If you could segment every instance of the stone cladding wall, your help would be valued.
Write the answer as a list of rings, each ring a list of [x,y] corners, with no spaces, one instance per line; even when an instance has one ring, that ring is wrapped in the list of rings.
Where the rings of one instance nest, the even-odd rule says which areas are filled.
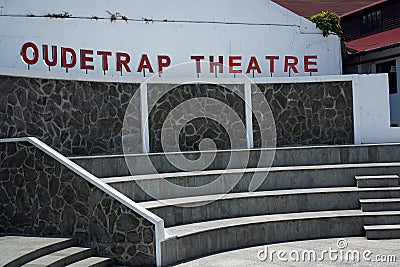
[[[173,147],[169,150],[162,147],[161,142],[161,130],[170,130],[171,124],[183,124],[179,135],[179,149],[183,151],[190,151],[199,150],[199,142],[205,138],[212,139],[215,143],[217,149],[246,148],[246,140],[244,135],[240,135],[234,136],[235,130],[230,138],[227,131],[222,125],[224,124],[233,127],[235,123],[245,126],[245,107],[243,97],[243,85],[228,85],[224,86],[212,84],[186,84],[182,85],[160,84],[162,85],[155,84],[148,87],[149,119],[149,133],[150,149],[152,152],[173,151]],[[198,109],[205,107],[206,107],[209,118],[199,116]],[[176,108],[180,110],[178,115],[170,120],[167,119],[168,115]],[[203,99],[216,99],[218,103],[214,105],[208,105]],[[227,107],[231,108],[237,117],[234,117],[228,112]],[[195,118],[184,124],[180,122],[186,118]],[[192,101],[190,105],[178,106],[188,101]],[[230,141],[235,139],[235,143]]]
[[[264,95],[270,106],[275,120],[277,142],[277,146],[318,145],[324,144],[329,145],[354,144],[353,105],[352,85],[350,81],[348,82],[297,83],[295,84],[262,84],[257,85]],[[255,147],[259,147],[260,141],[260,135],[254,130],[254,139]]]
[[[87,155],[114,154],[122,152],[122,144],[121,131],[126,109],[131,98],[138,88],[140,84],[91,82],[58,80],[51,80],[31,78],[0,76],[0,138],[20,137],[31,136],[36,137],[51,147],[64,155]],[[138,119],[129,123],[135,128],[132,134],[137,137],[138,147],[140,147],[140,123]]]
[[[115,258],[117,265],[142,266],[155,266],[155,226],[150,222],[73,172],[69,169],[28,142],[14,142],[10,143],[0,143],[0,234],[22,234],[46,236],[60,236],[75,237],[80,244],[98,248],[98,254]]]
[[[122,129],[125,113],[132,97],[139,88],[139,84],[91,82],[56,80],[0,76],[0,138],[11,137],[34,136],[66,156],[96,155],[103,154],[122,154]],[[262,84],[258,85],[270,105],[276,124],[277,147],[286,146],[332,144],[351,144],[354,142],[352,82],[314,82],[312,83],[280,84]],[[241,124],[245,124],[245,107],[243,99],[243,85],[186,84],[182,85],[163,84],[159,85],[148,84],[149,119],[149,136],[150,152],[177,151],[173,148],[163,149],[161,145],[161,130],[170,112],[185,101],[194,100],[194,105],[200,105],[203,98],[211,98],[220,101],[234,110]],[[241,136],[236,136],[233,143],[221,123],[233,125],[232,118],[223,110],[214,110],[215,118],[195,118],[181,127],[178,140],[180,150],[187,151],[198,150],[201,139],[208,138],[214,140],[217,149],[246,148],[246,140]],[[128,126],[129,141],[132,146],[128,152],[141,153],[141,136],[140,105],[137,98],[135,103],[129,106]],[[260,147],[261,143],[258,125],[253,118],[255,147]],[[186,108],[184,116],[189,116],[194,113],[195,108]]]

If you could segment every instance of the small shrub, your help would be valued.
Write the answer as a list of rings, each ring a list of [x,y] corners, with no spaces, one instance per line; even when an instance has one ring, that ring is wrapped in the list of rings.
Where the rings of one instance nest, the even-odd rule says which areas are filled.
[[[346,54],[347,50],[345,41],[343,37],[343,33],[341,27],[340,21],[340,17],[335,13],[331,11],[323,11],[323,12],[313,15],[310,19],[312,22],[316,24],[316,27],[322,31],[324,37],[326,37],[330,34],[334,34],[338,36],[339,36],[340,40],[341,43],[342,55],[346,56]]]

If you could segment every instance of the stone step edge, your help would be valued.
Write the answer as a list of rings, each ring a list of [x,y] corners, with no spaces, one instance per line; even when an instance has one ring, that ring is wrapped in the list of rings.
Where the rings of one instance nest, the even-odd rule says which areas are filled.
[[[383,230],[381,231],[388,230],[400,230],[400,224],[396,224],[394,225],[374,225],[364,226],[364,229],[367,231],[372,231]]]
[[[400,204],[400,198],[382,198],[380,199],[361,199],[358,201],[362,204],[367,203],[395,203],[399,202]]]
[[[232,174],[258,173],[261,172],[279,172],[311,170],[323,170],[340,169],[363,168],[390,167],[400,167],[400,163],[396,162],[394,163],[368,163],[346,164],[320,165],[296,166],[282,167],[260,168],[231,169],[221,170],[192,171],[190,172],[174,172],[168,173],[152,174],[129,176],[114,177],[104,178],[100,178],[103,182],[108,183],[114,183],[131,181],[140,180],[155,180],[160,179],[171,178],[201,176],[215,175]]]
[[[22,266],[40,266],[44,264],[47,264],[44,266],[50,266],[59,264],[64,261],[68,264],[91,256],[95,254],[95,249],[93,248],[79,247],[72,246],[67,248],[56,251],[55,252],[44,255],[29,262]],[[78,257],[78,259],[70,260],[67,259],[73,257]],[[53,259],[51,259],[51,257],[56,257]],[[59,257],[58,259],[54,259],[57,257]],[[65,255],[61,255],[64,254],[65,252]]]
[[[89,257],[89,258],[78,261],[68,265],[66,266],[75,267],[84,267],[91,266],[104,263],[105,264],[110,264],[114,262],[115,261],[111,258],[101,257]]]
[[[195,151],[169,152],[157,152],[145,154],[141,153],[126,153],[127,156],[148,156],[167,155],[165,154],[171,155],[178,154],[213,153],[225,153],[233,151],[233,152],[248,151],[268,151],[273,150],[277,151],[282,150],[290,150],[294,149],[296,150],[303,149],[312,150],[310,149],[333,148],[342,148],[363,147],[367,148],[369,147],[392,146],[399,146],[400,143],[384,143],[382,144],[359,144],[337,145],[321,145],[299,146],[291,146],[287,147],[267,148],[239,149],[217,150]],[[111,154],[107,155],[99,155],[77,156],[67,157],[72,160],[79,159],[93,159],[97,158],[120,157],[124,157],[126,154]]]
[[[376,175],[374,176],[355,176],[355,179],[358,180],[371,180],[386,179],[384,180],[389,179],[387,180],[392,179],[399,179],[399,176],[397,175]]]
[[[360,210],[343,210],[339,211],[327,211],[307,212],[280,214],[262,215],[243,217],[225,219],[202,222],[164,228],[169,240],[200,233],[219,229],[245,225],[272,222],[316,219],[350,217],[358,216],[362,217],[373,216],[383,216],[396,215],[400,216],[400,211],[389,211],[367,212],[363,212]]]
[[[182,204],[189,204],[203,202],[207,202],[211,199],[219,200],[236,199],[252,197],[282,196],[293,195],[300,194],[298,195],[307,194],[330,193],[353,192],[377,192],[396,191],[400,190],[400,187],[387,187],[369,188],[347,187],[332,187],[328,188],[319,188],[297,189],[277,190],[233,193],[212,195],[207,195],[167,199],[150,201],[138,202],[143,208],[149,209]]]
[[[65,238],[65,240],[55,243],[48,245],[43,246],[33,251],[31,251],[12,261],[7,264],[11,266],[15,265],[19,265],[20,266],[38,258],[44,255],[58,251],[69,247],[74,246],[77,244],[77,240],[73,238]]]

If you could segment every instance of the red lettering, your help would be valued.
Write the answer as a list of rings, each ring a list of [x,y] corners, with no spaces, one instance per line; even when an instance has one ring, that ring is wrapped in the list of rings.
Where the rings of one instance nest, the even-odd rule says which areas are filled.
[[[171,60],[169,56],[165,55],[159,55],[157,56],[158,60],[158,70],[161,74],[163,72],[163,68],[169,67],[171,63]]]
[[[275,71],[275,60],[279,60],[279,56],[265,56],[265,59],[269,61],[270,65],[269,63],[269,67],[270,73],[274,73]]]
[[[57,46],[52,46],[52,61],[49,60],[48,49],[48,45],[44,45],[42,46],[43,50],[43,58],[46,65],[50,67],[56,66],[57,62]]]
[[[97,51],[97,55],[100,55],[102,58],[102,67],[103,71],[108,71],[109,67],[108,66],[108,56],[111,56],[112,54],[111,52],[105,51]]]
[[[33,65],[37,63],[39,58],[39,52],[37,47],[34,43],[30,42],[26,42],[22,47],[21,55],[24,62],[29,65]],[[33,58],[31,59],[28,58],[27,51],[29,48],[33,50]]]
[[[236,62],[234,61],[242,60],[242,56],[229,56],[229,73],[242,73],[242,70],[238,70],[233,68],[235,67],[239,67],[241,66],[241,62]]]
[[[261,69],[260,68],[257,60],[256,57],[252,56],[249,61],[248,67],[246,71],[246,73],[250,73],[253,70],[258,71],[256,72],[261,73]]]
[[[154,72],[148,57],[147,54],[143,54],[140,61],[139,66],[137,70],[137,72],[141,72],[145,69],[148,69],[150,73],[152,73]]]
[[[317,64],[316,59],[317,61],[317,55],[311,55],[307,56],[304,56],[304,70],[306,73],[309,72],[318,72],[318,68],[310,68],[310,66],[316,66]],[[315,60],[316,61],[311,61],[311,60]]]
[[[93,65],[89,65],[86,63],[90,62],[93,62],[93,57],[87,55],[93,55],[93,50],[89,50],[81,49],[80,52],[80,57],[81,69],[92,70],[94,70],[94,66]]]
[[[116,55],[117,71],[121,71],[122,70],[122,66],[124,66],[124,67],[127,72],[131,72],[130,67],[129,69],[128,63],[130,62],[130,58],[129,54],[125,53],[117,52]]]
[[[196,61],[196,73],[201,73],[201,67],[200,62],[203,58],[204,60],[204,56],[191,56],[191,59]]]
[[[73,68],[76,64],[76,55],[75,51],[71,48],[69,48],[61,47],[61,67],[66,68]],[[71,62],[69,63],[67,63],[67,53],[69,53],[71,57]]]
[[[219,58],[218,62],[214,62],[214,56],[209,56],[210,66],[210,73],[214,73],[214,68],[217,67],[218,67],[219,71],[217,72],[222,73],[223,73],[223,56],[219,56]]]
[[[285,56],[284,71],[285,72],[289,72],[289,68],[291,68],[292,69],[294,73],[298,73],[297,67],[296,66],[298,63],[298,58],[294,56]]]

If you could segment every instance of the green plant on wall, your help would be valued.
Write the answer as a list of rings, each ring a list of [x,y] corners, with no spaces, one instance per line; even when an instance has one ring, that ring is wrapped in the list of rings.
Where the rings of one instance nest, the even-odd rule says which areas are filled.
[[[343,33],[341,27],[340,21],[340,17],[335,13],[331,11],[323,11],[323,12],[313,15],[310,19],[312,22],[316,24],[316,27],[322,31],[324,37],[326,37],[330,34],[334,34],[338,36],[340,38],[342,54],[345,55],[347,50],[345,41],[343,37]]]

